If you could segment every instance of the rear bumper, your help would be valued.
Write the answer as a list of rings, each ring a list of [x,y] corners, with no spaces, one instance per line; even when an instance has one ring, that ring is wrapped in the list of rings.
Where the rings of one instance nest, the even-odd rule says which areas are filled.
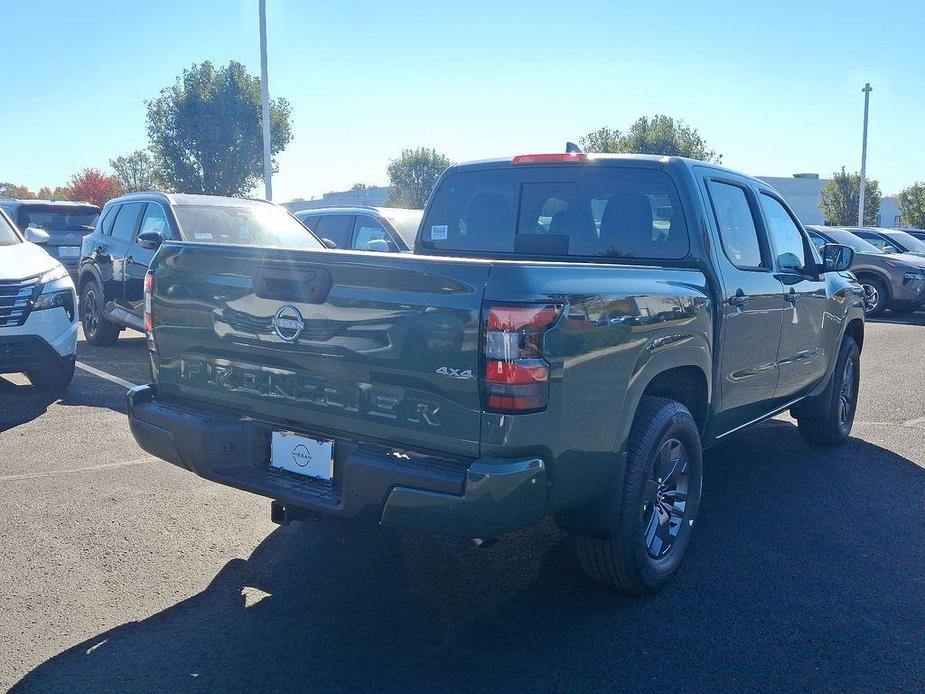
[[[153,386],[139,386],[128,392],[128,416],[133,436],[143,450],[209,480],[272,498],[282,503],[290,516],[294,508],[342,517],[372,519],[386,526],[467,537],[492,537],[533,523],[546,513],[546,475],[544,462],[538,458],[480,458],[470,462],[334,436],[334,481],[328,482],[281,472],[269,467],[271,431],[282,428],[246,417],[159,401]],[[315,433],[320,439],[332,437]]]

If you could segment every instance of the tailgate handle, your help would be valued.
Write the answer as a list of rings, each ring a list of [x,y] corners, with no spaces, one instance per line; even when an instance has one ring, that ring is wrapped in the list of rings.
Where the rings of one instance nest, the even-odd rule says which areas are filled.
[[[254,281],[255,293],[258,297],[283,301],[319,304],[324,303],[327,298],[332,283],[330,274],[326,269],[317,267],[304,267],[296,269],[284,269],[264,268],[260,270]]]

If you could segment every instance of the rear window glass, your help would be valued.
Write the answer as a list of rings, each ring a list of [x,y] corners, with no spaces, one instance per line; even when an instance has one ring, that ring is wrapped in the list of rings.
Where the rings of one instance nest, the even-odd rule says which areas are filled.
[[[668,175],[660,171],[615,167],[568,166],[564,167],[530,167],[461,172],[447,176],[434,196],[421,231],[421,246],[426,249],[543,256],[541,255],[612,258],[680,259],[689,252],[688,234],[674,185]]]
[[[19,211],[20,227],[25,228],[31,226],[53,231],[93,231],[99,214],[99,209],[91,206],[84,207],[64,206],[57,207],[46,205],[40,206],[23,206]]]

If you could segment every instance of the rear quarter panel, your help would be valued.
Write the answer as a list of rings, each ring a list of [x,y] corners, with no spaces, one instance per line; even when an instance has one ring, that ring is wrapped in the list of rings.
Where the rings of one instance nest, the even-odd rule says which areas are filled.
[[[550,486],[549,511],[571,507],[606,489],[619,453],[624,450],[635,410],[648,382],[660,372],[678,366],[696,366],[702,370],[709,388],[712,369],[713,337],[712,307],[703,273],[696,270],[592,264],[497,263],[492,266],[484,301],[507,303],[515,296],[518,302],[549,302],[564,306],[563,314],[546,336],[545,355],[551,366],[549,407],[541,413],[516,416],[482,413],[481,455],[538,455],[547,461]]]

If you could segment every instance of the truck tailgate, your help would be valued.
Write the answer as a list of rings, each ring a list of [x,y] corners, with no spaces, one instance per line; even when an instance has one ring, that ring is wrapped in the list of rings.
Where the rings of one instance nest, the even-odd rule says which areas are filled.
[[[279,423],[281,427],[336,436],[361,437],[469,457],[478,456],[480,427],[479,332],[482,298],[490,267],[490,262],[422,257],[405,254],[289,250],[197,244],[167,244],[155,258],[152,312],[157,351],[154,357],[159,396],[204,402]]]

